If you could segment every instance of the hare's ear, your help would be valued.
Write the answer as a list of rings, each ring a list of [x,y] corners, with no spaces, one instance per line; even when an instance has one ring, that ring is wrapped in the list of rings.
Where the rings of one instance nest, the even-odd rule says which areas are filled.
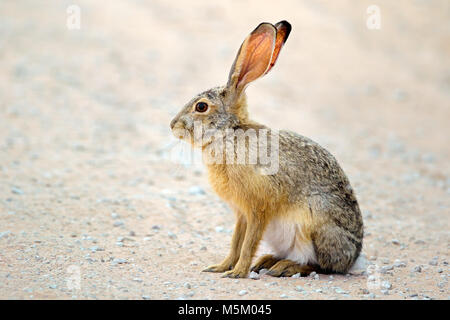
[[[277,30],[271,23],[261,23],[244,41],[240,48],[230,71],[227,87],[232,92],[235,97],[239,96],[248,84],[265,74],[270,65],[276,42]]]
[[[267,74],[275,64],[279,55],[279,54],[291,31],[291,26],[287,21],[283,20],[274,25],[277,30],[275,46],[270,65],[266,71],[265,74]]]

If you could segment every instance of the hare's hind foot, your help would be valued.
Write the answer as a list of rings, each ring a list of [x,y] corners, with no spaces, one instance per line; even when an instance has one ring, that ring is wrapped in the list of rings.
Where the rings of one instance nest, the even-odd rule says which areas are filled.
[[[255,264],[251,269],[251,271],[259,273],[260,270],[265,269],[269,269],[279,261],[281,260],[279,258],[275,258],[274,256],[270,254],[267,254],[260,257]]]
[[[268,270],[267,274],[276,277],[290,277],[296,274],[300,274],[302,277],[307,276],[314,271],[318,272],[320,271],[318,267],[307,265],[301,265],[294,261],[288,259],[284,259],[279,261]]]

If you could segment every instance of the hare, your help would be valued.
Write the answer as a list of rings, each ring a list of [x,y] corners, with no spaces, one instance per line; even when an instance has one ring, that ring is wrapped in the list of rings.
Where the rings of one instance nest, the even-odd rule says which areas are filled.
[[[224,273],[223,277],[244,278],[252,271],[258,272],[262,269],[268,269],[267,274],[276,277],[298,274],[306,276],[314,271],[324,273],[345,273],[351,268],[361,251],[363,238],[363,222],[358,203],[348,179],[334,157],[325,149],[311,140],[295,133],[282,130],[278,132],[249,119],[245,91],[247,85],[270,71],[291,31],[291,26],[286,20],[275,24],[261,23],[244,41],[231,68],[227,84],[200,93],[187,103],[171,122],[170,126],[175,136],[201,148],[204,153],[211,152],[208,147],[212,145],[211,139],[200,142],[194,131],[194,123],[201,123],[200,139],[209,130],[238,130],[259,132],[266,129],[272,135],[278,134],[278,171],[269,175],[261,171],[262,163],[207,163],[208,177],[213,189],[235,212],[237,221],[232,238],[230,253],[221,263],[207,267],[204,271]],[[269,244],[274,253],[261,256],[252,267],[251,262],[262,239]],[[250,141],[245,143],[245,151],[250,151]],[[236,150],[231,150],[232,155],[237,156]]]

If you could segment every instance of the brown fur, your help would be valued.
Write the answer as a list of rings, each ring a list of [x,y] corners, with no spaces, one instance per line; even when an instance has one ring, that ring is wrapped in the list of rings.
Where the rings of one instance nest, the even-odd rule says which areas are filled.
[[[259,171],[261,164],[207,164],[210,183],[217,194],[232,207],[236,214],[237,222],[232,241],[230,253],[222,263],[208,267],[203,271],[218,272],[225,272],[225,277],[246,277],[250,269],[252,260],[265,231],[269,223],[277,219],[301,226],[297,231],[295,241],[302,243],[312,242],[317,260],[317,265],[299,265],[290,260],[268,258],[273,264],[269,273],[275,276],[291,276],[294,271],[305,275],[314,270],[326,272],[347,272],[358,256],[362,247],[363,229],[361,214],[353,191],[345,174],[331,154],[312,140],[288,131],[279,131],[279,171],[271,175],[262,175]],[[249,120],[245,93],[246,79],[253,80],[265,74],[272,65],[264,67],[248,51],[250,47],[261,56],[261,60],[275,62],[278,54],[290,31],[290,25],[286,22],[281,22],[275,26],[266,23],[258,26],[243,43],[230,73],[228,84],[223,87],[213,88],[194,97],[171,122],[171,127],[175,135],[181,137],[180,132],[189,132],[192,136],[194,121],[200,121],[206,129],[257,129],[268,128]],[[199,101],[206,102],[209,106],[208,112],[203,113],[195,112],[195,106]],[[258,49],[255,38],[265,38],[264,48]],[[275,37],[280,30],[282,39],[275,42]],[[267,39],[273,39],[273,45],[271,49]],[[208,145],[201,145],[205,154]]]

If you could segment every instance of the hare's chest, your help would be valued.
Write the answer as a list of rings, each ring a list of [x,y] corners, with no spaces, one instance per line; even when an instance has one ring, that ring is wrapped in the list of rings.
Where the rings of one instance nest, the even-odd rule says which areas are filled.
[[[267,182],[262,180],[261,176],[250,167],[240,166],[223,165],[221,166],[212,166],[208,168],[209,176],[209,180],[213,189],[223,200],[244,211],[248,208],[257,206],[269,196],[265,190],[267,189]]]

